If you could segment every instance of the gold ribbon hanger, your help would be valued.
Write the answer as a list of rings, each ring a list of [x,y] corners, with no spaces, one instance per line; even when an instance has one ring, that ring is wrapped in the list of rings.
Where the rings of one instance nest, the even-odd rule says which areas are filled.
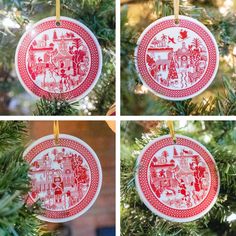
[[[60,26],[60,0],[56,0],[56,25],[59,26]]]
[[[178,24],[179,22],[179,0],[174,0],[174,9],[175,23]]]
[[[171,136],[174,142],[175,143],[176,143],[176,139],[174,127],[174,122],[170,120],[166,122],[167,125],[169,129],[170,133]]]
[[[58,121],[54,121],[53,127],[54,139],[55,145],[58,145],[59,141],[59,132],[60,134],[59,129],[59,122]]]

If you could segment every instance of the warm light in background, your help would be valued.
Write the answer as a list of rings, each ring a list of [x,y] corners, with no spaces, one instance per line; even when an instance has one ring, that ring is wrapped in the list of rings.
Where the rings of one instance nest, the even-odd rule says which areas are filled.
[[[2,23],[4,27],[9,28],[18,28],[16,29],[20,28],[20,25],[11,19],[12,18],[6,17],[7,18],[3,19]]]
[[[135,86],[134,93],[137,94],[144,94],[148,93],[148,91],[147,87],[143,86],[145,85],[138,84]]]
[[[106,122],[110,129],[115,133],[116,131],[116,126],[115,121],[111,120],[107,120]]]
[[[229,11],[231,10],[234,5],[234,4],[233,0],[226,0],[223,5],[223,6],[219,8],[220,13],[225,16],[226,16]]]
[[[228,218],[227,216],[227,220],[230,222],[235,221],[236,219],[236,214],[234,213],[232,213]]]

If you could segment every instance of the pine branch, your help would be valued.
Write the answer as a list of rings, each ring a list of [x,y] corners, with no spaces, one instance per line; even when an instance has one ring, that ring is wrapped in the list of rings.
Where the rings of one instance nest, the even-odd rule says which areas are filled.
[[[235,88],[236,87],[232,86],[230,79],[224,76],[223,79],[223,84],[225,89],[225,93],[223,95],[219,94],[218,95],[215,102],[216,102],[216,109],[220,115],[225,115],[227,116],[236,114],[236,95]]]
[[[211,97],[209,98],[204,100],[198,104],[195,103],[190,99],[183,101],[172,102],[172,106],[170,108],[170,115],[177,115],[181,116],[194,115],[210,115],[214,112],[215,106],[215,98]],[[166,105],[167,107],[168,105],[168,101]]]
[[[22,143],[22,137],[27,135],[26,123],[25,122],[17,121],[7,121],[9,122],[4,121],[0,121],[0,152],[2,152],[8,150],[14,146],[16,146]]]
[[[0,235],[7,236],[19,236],[23,235],[30,236],[39,235],[41,231],[42,223],[37,219],[35,214],[40,211],[37,205],[29,206],[25,205],[24,201],[25,197],[30,189],[30,180],[28,175],[29,165],[23,158],[23,152],[25,148],[23,145],[27,132],[25,122],[15,121],[1,121],[0,124]]]
[[[66,101],[56,99],[50,100],[40,99],[39,102],[36,103],[36,109],[34,113],[34,115],[38,116],[42,115],[43,116],[47,116],[66,115],[77,115],[79,111],[76,108],[76,103],[73,104]]]
[[[28,166],[23,160],[22,155],[24,148],[22,147],[16,147],[18,148],[10,149],[9,147],[8,151],[1,154],[0,159],[0,163],[1,167],[0,168],[1,172],[0,187],[0,193],[4,193],[7,191],[14,191],[18,190],[23,191],[25,192],[29,190],[28,184],[29,186],[28,171]]]
[[[15,147],[12,149],[7,151],[0,155],[0,217],[0,231],[1,235],[19,235],[37,235],[41,224],[38,220],[35,215],[35,207],[33,207],[34,213],[31,209],[31,207],[24,205],[24,195],[27,194],[30,188],[30,184],[28,174],[28,164],[23,160],[22,155],[24,147]]]
[[[91,105],[87,105],[87,109],[86,111],[85,109],[83,114],[94,115],[105,115],[111,106],[115,101],[115,89],[114,91],[115,83],[115,76],[114,78],[115,70],[115,55],[113,49],[112,50],[108,50],[104,49],[103,52],[104,61],[103,68],[103,72],[98,82],[98,83],[88,96],[88,100],[84,99],[81,101],[81,105],[84,103],[90,103]],[[95,105],[99,103],[99,106]]]

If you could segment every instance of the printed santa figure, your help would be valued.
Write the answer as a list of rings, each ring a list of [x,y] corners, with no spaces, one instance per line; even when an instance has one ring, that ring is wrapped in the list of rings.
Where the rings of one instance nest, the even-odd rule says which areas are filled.
[[[54,177],[54,182],[52,183],[52,187],[54,190],[54,195],[55,203],[62,203],[62,197],[64,189],[64,185],[62,180],[61,177]]]

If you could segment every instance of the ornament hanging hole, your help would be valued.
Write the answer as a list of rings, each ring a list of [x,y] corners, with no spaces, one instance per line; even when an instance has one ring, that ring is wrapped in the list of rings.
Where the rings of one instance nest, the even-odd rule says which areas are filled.
[[[174,22],[177,27],[179,24],[179,19],[175,19],[175,20]]]
[[[60,21],[56,21],[56,25],[58,28],[61,24]]]
[[[55,140],[54,138],[53,143],[53,145],[57,147],[58,146],[60,146],[59,141],[60,140]]]

